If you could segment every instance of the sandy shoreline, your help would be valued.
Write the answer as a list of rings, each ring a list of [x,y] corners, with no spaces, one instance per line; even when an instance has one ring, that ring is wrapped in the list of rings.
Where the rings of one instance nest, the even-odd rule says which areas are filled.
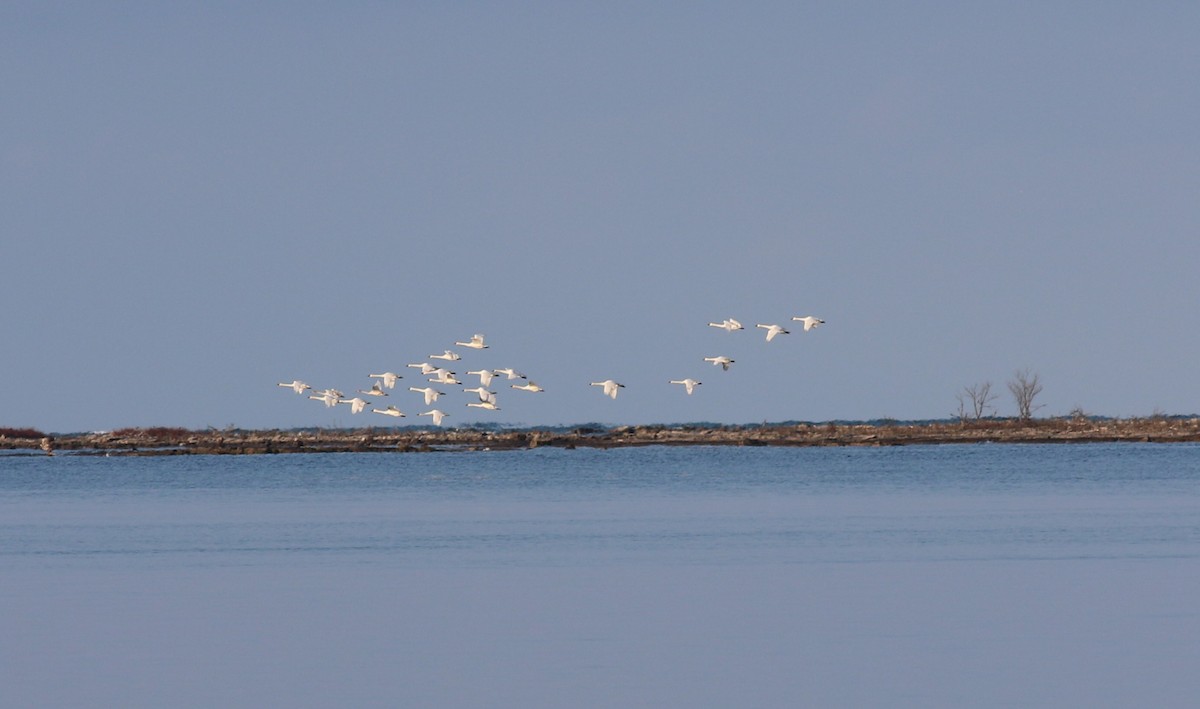
[[[984,443],[1190,442],[1200,440],[1200,418],[1153,417],[1124,419],[1063,419],[951,421],[913,424],[891,423],[813,423],[743,426],[677,425],[559,428],[552,429],[532,428],[491,430],[471,429],[409,429],[375,428],[324,430],[219,430],[192,431],[176,428],[139,428],[105,432],[27,438],[0,436],[0,449],[15,454],[138,455],[327,453],[332,452],[424,452],[458,450],[510,450],[543,447],[586,447],[603,448],[652,445],[804,446],[887,446],[925,444]]]

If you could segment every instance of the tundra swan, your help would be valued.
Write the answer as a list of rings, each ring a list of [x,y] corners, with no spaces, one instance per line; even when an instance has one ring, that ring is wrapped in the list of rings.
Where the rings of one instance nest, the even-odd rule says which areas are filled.
[[[430,411],[417,414],[420,416],[431,416],[434,424],[440,426],[444,417],[446,417],[448,414],[438,409],[434,409]]]
[[[395,405],[390,405],[384,409],[372,409],[372,412],[395,417],[405,417],[405,414],[400,411]]]
[[[441,354],[433,354],[429,355],[429,359],[438,359],[450,361],[456,361],[461,359],[461,356],[454,352],[447,349]]]
[[[545,389],[532,381],[527,381],[529,382],[519,385],[514,384],[510,386],[514,389],[522,390],[532,392],[544,392]]]
[[[489,347],[484,342],[484,334],[474,334],[468,342],[455,341],[455,345],[474,349],[484,349]]]
[[[824,320],[811,316],[805,316],[803,317],[793,317],[792,320],[804,323],[803,324],[803,330],[806,332],[824,323]]]
[[[619,388],[623,388],[626,386],[610,379],[600,382],[592,382],[590,386],[598,386],[603,387],[603,393],[611,398],[616,400]]]
[[[683,385],[688,395],[692,394],[696,386],[697,386],[703,383],[689,378],[688,379],[678,380],[670,380],[670,384],[678,384]]]
[[[370,374],[368,378],[380,378],[383,386],[389,389],[393,389],[398,379],[402,378],[402,376],[396,373],[389,371],[379,374]]]
[[[735,361],[727,356],[717,356],[715,357],[704,357],[704,361],[710,362],[715,366],[721,366],[726,372]]]
[[[744,328],[741,323],[734,319],[730,318],[718,323],[712,322],[708,323],[709,326],[723,329],[729,332],[745,329]]]
[[[429,405],[436,401],[443,393],[436,390],[431,387],[420,388],[414,387],[410,387],[410,391],[411,391],[423,394],[425,404]]]
[[[766,337],[766,341],[769,342],[778,334],[790,334],[790,332],[781,326],[774,324],[767,325],[765,324],[759,324],[756,326],[767,330]]]
[[[286,383],[279,383],[278,386],[291,388],[296,394],[303,394],[304,390],[311,389],[311,386],[300,380],[293,380],[292,382]]]

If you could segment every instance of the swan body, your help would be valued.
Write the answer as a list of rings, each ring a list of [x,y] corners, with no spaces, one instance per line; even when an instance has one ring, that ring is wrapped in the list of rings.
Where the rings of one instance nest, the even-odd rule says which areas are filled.
[[[279,383],[278,386],[291,388],[296,394],[303,394],[304,390],[311,389],[311,386],[300,380],[293,380],[292,382],[286,383]]]
[[[670,380],[670,384],[676,384],[683,385],[688,395],[692,394],[696,386],[701,385],[701,382],[688,378],[689,379],[677,380]]]
[[[395,417],[405,417],[405,414],[398,409],[395,405],[390,405],[384,409],[372,409],[372,412]]]
[[[496,393],[488,390],[482,386],[480,387],[464,389],[464,392],[471,392],[477,394],[481,402],[496,402]]]
[[[309,395],[310,399],[322,401],[326,407],[332,407],[341,401],[341,397],[337,395],[331,390],[326,390],[326,391],[317,395]]]
[[[462,341],[455,342],[455,345],[475,349],[485,349],[489,347],[484,342],[484,335],[480,334],[474,334],[469,342],[460,342]]]
[[[417,414],[420,416],[431,416],[434,424],[440,426],[442,423],[444,417],[448,415],[448,414],[438,409],[434,409],[430,411]]]
[[[397,380],[403,377],[396,373],[389,371],[379,374],[370,374],[369,378],[379,378],[383,387],[390,389],[394,388]]]
[[[469,403],[465,406],[471,407],[475,407],[484,409],[489,410],[500,410],[496,403],[493,401],[480,401],[482,402]]]
[[[445,384],[461,384],[463,383],[455,378],[455,373],[445,369],[437,369],[431,374],[435,375],[428,380],[432,383]]]
[[[780,334],[790,334],[790,332],[781,326],[776,324],[772,324],[768,325],[764,324],[759,324],[756,326],[767,330],[766,337],[766,341],[769,342],[774,339],[774,337]]]
[[[425,404],[429,405],[436,401],[443,393],[436,390],[431,387],[420,388],[414,387],[410,387],[410,391],[411,391],[423,394]]]
[[[505,368],[501,369],[496,369],[492,370],[495,376],[505,375],[509,380],[520,379],[526,379],[525,375],[511,368]]]
[[[529,382],[519,385],[513,384],[510,388],[532,392],[543,392],[546,390],[534,382],[528,381]]]
[[[461,359],[461,356],[454,352],[447,349],[441,354],[433,354],[429,355],[429,359],[438,359],[450,361],[456,361]]]
[[[408,364],[407,367],[420,369],[422,375],[427,375],[435,371],[438,369],[426,361],[421,363],[416,363]]]
[[[389,394],[384,390],[381,382],[375,382],[370,390],[357,390],[358,393],[377,396],[389,396]]]
[[[804,323],[803,324],[803,330],[806,332],[824,323],[824,320],[811,316],[805,316],[803,317],[793,317],[792,320]]]
[[[738,321],[729,317],[720,323],[711,322],[707,324],[710,326],[723,329],[728,332],[732,332],[744,329],[743,325]]]
[[[624,388],[626,386],[610,379],[599,382],[592,382],[590,386],[598,386],[603,387],[603,393],[611,398],[615,400],[620,388]]]
[[[351,399],[344,399],[337,403],[344,403],[350,405],[352,414],[356,414],[361,413],[370,402],[358,397]]]
[[[721,366],[727,372],[731,364],[736,361],[726,356],[717,356],[715,357],[704,357],[704,361],[710,362],[715,366]]]
[[[489,386],[492,380],[495,376],[495,373],[490,370],[484,369],[466,372],[469,375],[476,375],[479,377],[481,386],[485,387]]]

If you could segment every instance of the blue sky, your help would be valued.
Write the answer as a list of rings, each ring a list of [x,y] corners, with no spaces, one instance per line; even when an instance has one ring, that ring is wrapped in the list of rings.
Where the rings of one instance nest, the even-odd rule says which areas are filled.
[[[458,369],[514,366],[548,389],[540,395],[499,389],[501,412],[469,410],[461,392],[440,401],[453,423],[545,424],[920,418],[949,416],[962,386],[990,380],[999,391],[1017,368],[1041,375],[1043,416],[1083,410],[1112,416],[1199,411],[1200,89],[1199,7],[1189,3],[826,3],[254,3],[6,3],[0,10],[0,236],[1,424],[62,432],[148,425],[274,427],[388,425],[393,419],[327,408],[274,386],[297,377],[318,387],[369,388],[368,373],[389,369],[405,374],[400,386],[425,386],[407,365],[481,331],[491,348],[465,356]],[[764,342],[760,332],[723,333],[705,323],[733,316],[751,327],[810,313],[828,321],[819,329]],[[612,377],[628,385],[614,402],[587,383]],[[427,410],[410,391],[386,398],[410,415]],[[689,376],[705,382],[691,398],[666,380]],[[719,353],[739,361],[726,373],[701,360]],[[1016,411],[1004,392],[997,412]]]

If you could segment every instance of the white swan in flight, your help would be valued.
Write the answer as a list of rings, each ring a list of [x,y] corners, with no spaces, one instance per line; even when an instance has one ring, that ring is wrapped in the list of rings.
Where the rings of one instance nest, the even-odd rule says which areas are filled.
[[[736,361],[726,356],[716,356],[714,357],[704,357],[704,361],[710,362],[715,366],[721,366],[723,370],[728,371],[729,367]]]
[[[427,375],[432,373],[438,369],[428,362],[424,362],[418,363],[407,364],[407,367],[420,369],[422,375]]]
[[[526,379],[527,377],[523,374],[511,368],[503,368],[501,369],[494,369],[493,372],[495,376],[505,375],[509,380],[520,379]]]
[[[512,384],[510,388],[532,392],[545,392],[544,388],[532,381],[527,381],[529,382],[520,385]]]
[[[696,386],[701,385],[701,382],[688,378],[689,379],[677,380],[670,380],[670,384],[676,384],[683,385],[688,395],[692,394]]]
[[[480,387],[464,389],[464,392],[476,393],[478,396],[480,401],[485,402],[496,402],[496,393],[488,390],[482,386]]]
[[[782,334],[790,334],[790,332],[781,326],[776,324],[772,324],[768,325],[764,324],[759,324],[756,326],[767,330],[766,337],[766,341],[769,342],[777,335]]]
[[[431,416],[434,424],[440,426],[443,420],[448,414],[438,409],[434,409],[430,411],[417,414],[420,416]]]
[[[481,370],[467,371],[467,375],[475,375],[479,377],[481,386],[485,387],[489,386],[492,380],[495,376],[495,373],[490,370],[482,369]]]
[[[441,354],[433,354],[429,355],[429,359],[438,359],[450,361],[456,361],[461,359],[461,356],[448,349]]]
[[[410,387],[410,391],[411,391],[423,394],[425,404],[429,405],[436,401],[443,393],[438,391],[431,387],[420,388],[414,387]]]
[[[350,405],[352,414],[356,414],[361,413],[370,402],[358,397],[351,399],[344,399],[337,403],[344,403]]]
[[[335,390],[326,390],[316,395],[309,395],[310,399],[322,401],[327,407],[333,407],[342,400]]]
[[[824,323],[824,320],[811,316],[805,316],[803,317],[793,317],[792,320],[804,323],[803,324],[803,330],[806,332]]]
[[[370,374],[368,378],[379,378],[383,386],[389,389],[393,389],[398,379],[402,378],[402,376],[396,373],[388,371],[381,374]]]
[[[390,405],[384,409],[372,409],[373,413],[381,414],[396,417],[405,417],[405,414],[398,409],[395,405]]]
[[[489,347],[484,342],[484,335],[478,333],[473,335],[469,342],[456,341],[454,345],[475,349],[485,349]]]
[[[304,390],[311,389],[311,386],[300,380],[293,380],[292,382],[286,383],[279,383],[278,386],[291,388],[296,394],[303,394]]]
[[[431,373],[434,375],[428,380],[432,383],[445,384],[462,384],[462,381],[456,379],[454,372],[440,368]]]
[[[599,382],[592,382],[590,386],[598,386],[603,387],[603,394],[606,395],[615,400],[616,399],[620,388],[624,388],[626,386],[610,379]]]
[[[384,391],[381,382],[374,382],[372,388],[369,390],[357,390],[358,393],[377,396],[389,396],[388,392]]]
[[[708,323],[709,326],[723,329],[728,332],[732,332],[744,329],[743,325],[735,319],[730,318],[718,323],[712,322]]]
[[[469,403],[465,406],[471,407],[475,407],[484,409],[489,410],[500,410],[497,404],[493,401],[480,401],[482,402]]]

